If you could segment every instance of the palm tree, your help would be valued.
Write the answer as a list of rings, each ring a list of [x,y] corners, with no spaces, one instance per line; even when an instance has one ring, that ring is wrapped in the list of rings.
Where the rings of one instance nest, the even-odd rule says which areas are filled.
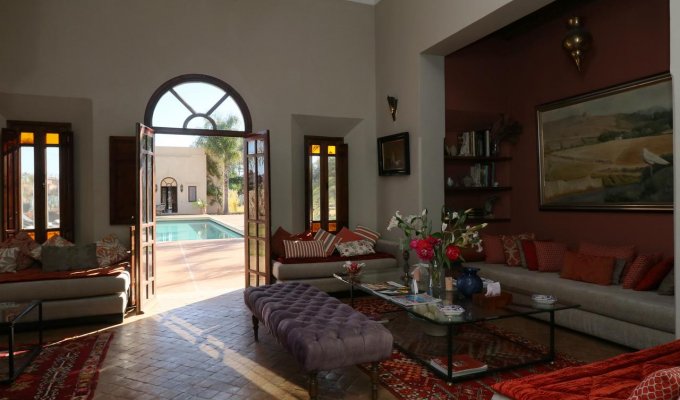
[[[223,209],[223,214],[229,214],[229,207],[228,194],[230,179],[230,173],[236,165],[242,163],[243,151],[242,138],[221,136],[201,136],[194,143],[194,147],[201,147],[205,150],[207,158],[207,167],[208,195],[212,197],[210,204],[218,202]],[[238,124],[239,118],[233,115],[226,118],[216,118],[217,130],[230,130]],[[219,186],[214,184],[213,176],[220,183]]]

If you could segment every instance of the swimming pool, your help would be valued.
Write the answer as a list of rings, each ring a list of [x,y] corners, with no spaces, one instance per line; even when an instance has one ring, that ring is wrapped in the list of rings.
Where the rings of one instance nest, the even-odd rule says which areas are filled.
[[[170,221],[158,221],[156,225],[157,242],[167,242],[187,240],[206,240],[215,239],[242,238],[242,235],[222,225],[210,220],[174,220]]]

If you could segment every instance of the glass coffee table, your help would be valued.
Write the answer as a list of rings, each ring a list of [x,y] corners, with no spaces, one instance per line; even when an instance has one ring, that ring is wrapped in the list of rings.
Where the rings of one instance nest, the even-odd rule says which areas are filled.
[[[5,350],[7,356],[0,359],[0,383],[4,384],[13,382],[30,363],[41,351],[43,339],[42,314],[42,302],[38,300],[27,302],[10,302],[0,303],[0,337],[6,336],[7,346]],[[26,346],[18,346],[15,340],[15,331],[17,324],[21,322],[29,314],[37,311],[37,332],[38,336],[37,343]]]
[[[384,300],[380,319],[393,334],[395,346],[414,359],[426,366],[449,383],[475,377],[484,374],[553,360],[555,356],[555,313],[579,307],[575,304],[568,304],[557,301],[552,304],[538,303],[531,299],[531,293],[518,289],[503,287],[503,298],[486,298],[481,294],[472,299],[466,298],[455,291],[447,291],[441,300],[421,293],[417,296],[410,295],[407,289],[396,285],[404,283],[397,279],[388,283],[382,275],[364,273],[350,281],[347,276],[337,274],[336,278],[349,284],[352,303],[358,291]],[[549,344],[546,348],[494,326],[492,321],[510,318],[520,318],[532,316],[545,320]]]

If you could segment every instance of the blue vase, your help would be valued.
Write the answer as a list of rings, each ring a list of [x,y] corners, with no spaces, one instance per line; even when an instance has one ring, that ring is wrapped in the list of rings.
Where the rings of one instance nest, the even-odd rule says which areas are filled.
[[[457,291],[462,294],[466,297],[470,298],[473,294],[481,292],[483,288],[483,284],[481,278],[476,274],[479,270],[478,268],[468,267],[463,267],[463,272],[457,279],[456,283],[457,287]]]

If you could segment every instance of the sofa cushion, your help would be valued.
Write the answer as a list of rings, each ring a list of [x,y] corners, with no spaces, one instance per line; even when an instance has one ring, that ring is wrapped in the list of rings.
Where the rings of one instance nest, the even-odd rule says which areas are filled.
[[[630,289],[634,288],[642,279],[647,272],[658,262],[658,257],[653,254],[641,254],[636,257],[634,261],[630,265],[628,269],[624,274],[624,277],[622,283],[623,288]]]
[[[628,400],[677,400],[680,396],[680,367],[673,367],[655,371],[646,377],[633,391]]]
[[[365,240],[371,243],[373,247],[377,241],[380,237],[380,233],[377,232],[371,229],[361,225],[357,225],[354,231],[354,233],[360,236]]]
[[[505,258],[505,263],[510,266],[521,266],[521,257],[520,250],[519,241],[524,240],[534,240],[534,233],[522,233],[524,234],[510,235],[502,235],[500,236],[503,247],[504,254]]]
[[[79,246],[45,246],[42,250],[42,269],[46,272],[72,270],[95,268],[98,266],[97,255],[97,249],[96,242]]]
[[[526,262],[526,266],[529,270],[536,271],[538,270],[538,260],[536,252],[536,248],[535,244],[533,240],[521,240],[520,243],[524,256],[525,262]]]
[[[290,240],[291,234],[287,231],[281,227],[278,227],[274,234],[272,236],[270,242],[270,247],[271,257],[275,259],[281,257],[285,257],[285,251],[283,243],[284,240]]]
[[[657,289],[663,280],[674,267],[673,257],[669,257],[661,261],[655,265],[649,270],[638,284],[635,285],[634,290],[640,291],[641,290],[653,290]]]
[[[111,234],[96,242],[96,253],[98,266],[104,267],[118,263],[128,258],[128,251],[120,242],[116,234]]]
[[[323,245],[321,241],[317,240],[283,240],[286,258],[302,258],[321,257],[325,257],[325,253],[323,249]]]
[[[636,245],[621,245],[617,246],[596,244],[587,242],[581,242],[578,249],[580,253],[598,256],[612,257],[626,260],[627,264],[631,263],[635,257],[636,253]]]
[[[657,291],[658,295],[667,295],[674,296],[674,270],[671,270],[666,276],[661,283]]]
[[[7,239],[0,243],[0,248],[7,248],[14,247],[19,249],[19,252],[16,257],[17,267],[16,265],[16,270],[22,270],[31,267],[40,256],[40,245],[36,242],[24,231],[20,231],[13,237]]]
[[[482,240],[482,244],[484,248],[486,255],[485,261],[488,263],[505,263],[505,256],[503,250],[503,244],[500,237],[501,236],[481,234]]]
[[[336,245],[340,243],[341,239],[335,235],[323,229],[319,229],[314,236],[315,240],[319,240],[323,243],[323,247],[324,251],[326,257],[332,255],[335,250]]]
[[[52,246],[61,247],[70,246],[74,246],[74,244],[66,239],[62,237],[59,235],[54,235],[49,238],[44,244],[43,242],[43,246]]]
[[[360,241],[355,241],[339,243],[336,247],[341,256],[349,257],[370,254],[375,252],[372,243],[367,240],[358,240]]]
[[[562,278],[592,283],[600,285],[611,285],[612,273],[615,263],[615,258],[611,257],[603,257],[584,254],[571,251],[566,251],[564,258],[564,263],[560,273]]]
[[[344,226],[336,236],[340,238],[340,243],[355,241],[362,240],[365,238],[353,232],[345,227]]]
[[[9,247],[7,248],[0,248],[0,273],[11,272],[16,272],[17,266],[17,257],[20,251],[18,247]]]
[[[563,265],[564,259],[564,255],[567,249],[566,244],[557,242],[539,241],[535,241],[536,252],[538,264],[538,270],[544,272],[551,272],[560,271]]]

